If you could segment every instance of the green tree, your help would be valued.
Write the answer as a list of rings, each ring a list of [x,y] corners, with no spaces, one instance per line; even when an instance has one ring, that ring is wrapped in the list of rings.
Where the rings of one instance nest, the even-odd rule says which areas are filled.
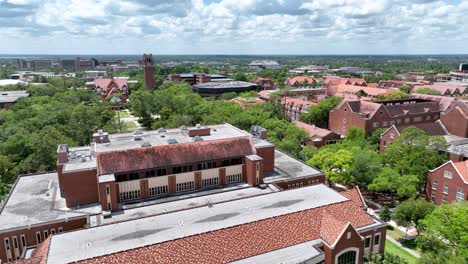
[[[416,176],[412,175],[401,175],[396,171],[389,167],[383,167],[382,169],[375,179],[368,186],[368,190],[386,193],[390,194],[392,205],[394,202],[394,198],[396,194],[400,197],[414,197],[417,193],[417,186],[419,182]]]
[[[448,259],[457,259],[461,257],[465,260],[465,264],[468,260],[468,201],[458,203],[446,204],[438,206],[420,222],[421,227],[423,231],[422,235],[419,239],[419,243],[426,252],[438,255],[446,255]],[[433,262],[427,261],[426,263],[444,263],[442,262]],[[422,259],[429,259],[431,255],[427,258]]]
[[[420,198],[418,199],[409,199],[403,202],[396,207],[391,217],[398,225],[407,227],[410,226],[414,226],[419,234],[421,230],[420,221],[433,211],[435,207],[433,203],[425,201],[425,200]]]
[[[308,145],[301,150],[300,155],[303,160],[307,161],[313,157],[318,151],[318,150],[315,146],[309,145]]]
[[[353,175],[357,182],[363,185],[367,185],[371,183],[375,179],[376,175],[380,172],[382,166],[380,157],[377,152],[367,149],[359,149],[354,151],[353,152],[353,162],[350,168],[350,173]]]
[[[386,222],[390,221],[391,217],[391,213],[388,207],[386,206],[384,206],[380,212],[379,215],[382,220]]]
[[[369,264],[407,264],[408,262],[401,257],[397,255],[387,252],[383,253],[385,254],[372,254],[369,259],[364,261],[364,263]]]
[[[311,165],[316,166],[324,172],[330,186],[331,186],[333,182],[344,184],[347,184],[354,181],[354,177],[350,172],[351,165],[353,161],[353,156],[352,152],[344,149],[341,149],[335,152],[332,148],[328,148],[324,151],[320,151],[311,158],[307,163]]]
[[[398,89],[402,92],[408,94],[410,94],[412,90],[412,87],[406,84],[404,84],[399,86],[398,85]]]
[[[372,145],[378,146],[380,143],[380,137],[383,132],[385,132],[386,128],[377,128],[377,129],[373,131],[371,135],[367,137],[368,142]]]
[[[333,96],[320,102],[316,105],[309,107],[308,112],[304,113],[300,116],[300,120],[310,124],[314,124],[319,127],[323,128],[328,126],[328,121],[329,111],[333,109],[341,101],[341,97]]]

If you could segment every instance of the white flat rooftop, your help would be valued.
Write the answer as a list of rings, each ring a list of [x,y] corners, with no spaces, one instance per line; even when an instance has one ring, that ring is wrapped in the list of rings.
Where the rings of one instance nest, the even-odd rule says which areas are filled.
[[[54,235],[51,240],[48,257],[48,263],[67,263],[92,258],[117,252],[145,246],[225,228],[261,220],[273,217],[346,201],[349,200],[337,192],[321,184],[307,187],[263,195],[207,206],[139,219]]]
[[[141,140],[134,140],[134,133],[114,134],[109,135],[110,143],[98,144],[96,146],[96,152],[107,151],[121,150],[135,148],[141,148],[141,144],[144,142],[148,142],[152,146],[165,145],[169,144],[168,139],[174,140],[178,143],[183,143],[194,142],[194,138],[188,136],[188,131],[178,128],[174,129],[168,129],[164,132],[160,132],[160,130],[150,131],[144,131]],[[206,140],[211,140],[251,136],[250,134],[240,129],[229,124],[203,126],[200,128],[210,128],[210,135],[204,136],[200,136],[201,139]],[[193,129],[192,127],[187,129]]]
[[[75,210],[67,208],[65,204],[65,199],[61,198],[59,192],[58,177],[57,173],[47,173],[27,176],[21,176],[13,187],[0,213],[0,230],[4,230],[38,224],[52,221],[68,219],[76,217],[86,217],[87,214],[97,214],[101,212],[100,206],[94,205]]]
[[[313,167],[293,158],[290,156],[280,151],[275,150],[275,157],[274,172],[264,175],[264,183],[269,184],[284,181],[303,178],[305,177],[318,176],[323,175],[323,172]]]

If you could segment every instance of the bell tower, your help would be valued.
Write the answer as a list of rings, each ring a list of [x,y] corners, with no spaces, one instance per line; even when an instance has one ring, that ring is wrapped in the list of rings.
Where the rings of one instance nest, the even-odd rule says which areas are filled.
[[[150,89],[151,89],[155,88],[154,69],[154,63],[153,59],[152,54],[143,54],[143,60],[144,78],[145,88]]]

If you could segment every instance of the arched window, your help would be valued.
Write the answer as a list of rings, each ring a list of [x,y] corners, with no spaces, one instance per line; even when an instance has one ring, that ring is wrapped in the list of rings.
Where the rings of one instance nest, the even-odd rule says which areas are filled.
[[[358,255],[359,249],[355,248],[348,248],[337,255],[336,258],[337,258],[335,262],[337,264],[354,264],[358,263]]]

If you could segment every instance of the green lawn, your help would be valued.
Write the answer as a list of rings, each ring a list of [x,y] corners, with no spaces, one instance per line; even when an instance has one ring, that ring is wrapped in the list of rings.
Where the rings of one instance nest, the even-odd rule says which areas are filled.
[[[417,258],[412,255],[400,247],[389,240],[387,238],[385,246],[385,251],[399,256],[406,260],[408,263],[409,264],[417,264],[418,262]]]
[[[119,116],[120,114],[120,118],[124,118],[129,117],[129,116],[128,112],[124,110],[120,110],[118,114],[116,112],[116,116]]]
[[[122,123],[122,129],[123,131],[127,131],[128,132],[133,131],[137,129],[137,124],[136,126],[135,122],[131,121],[132,122],[128,122]]]
[[[388,225],[387,228],[387,235],[388,235],[393,238],[397,240],[398,239],[405,236],[405,232],[404,232],[397,228],[395,228],[392,226]]]

